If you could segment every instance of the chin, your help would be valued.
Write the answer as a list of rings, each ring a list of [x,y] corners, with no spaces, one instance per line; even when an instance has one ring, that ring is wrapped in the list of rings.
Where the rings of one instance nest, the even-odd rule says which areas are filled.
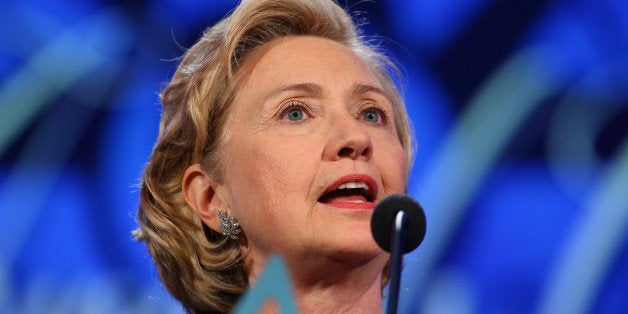
[[[381,255],[386,254],[375,242],[371,237],[369,233],[367,237],[358,237],[354,236],[346,237],[343,239],[338,239],[338,242],[332,245],[335,249],[333,255],[348,262],[350,261],[357,262],[365,262],[376,258]]]
[[[381,254],[385,254],[372,237],[370,227],[370,218],[357,220],[341,222],[337,221],[326,224],[324,228],[316,229],[318,231],[313,234],[310,242],[316,246],[311,248],[324,254],[325,256],[352,260],[369,260],[375,258]]]

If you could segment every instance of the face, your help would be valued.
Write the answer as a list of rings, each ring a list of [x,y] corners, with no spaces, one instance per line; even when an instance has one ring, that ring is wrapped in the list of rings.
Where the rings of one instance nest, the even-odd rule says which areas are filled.
[[[370,217],[377,201],[387,195],[404,191],[406,182],[405,155],[396,133],[392,104],[383,92],[382,87],[363,61],[349,49],[331,40],[311,37],[287,37],[267,44],[241,67],[242,84],[235,100],[227,127],[229,138],[226,148],[224,179],[219,188],[231,212],[239,221],[247,239],[245,254],[254,254],[264,257],[280,251],[288,260],[319,257],[347,261],[388,257],[375,244],[370,231]]]

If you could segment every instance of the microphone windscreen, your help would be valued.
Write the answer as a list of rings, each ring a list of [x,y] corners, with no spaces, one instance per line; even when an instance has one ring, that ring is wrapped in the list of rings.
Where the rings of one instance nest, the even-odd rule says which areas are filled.
[[[423,210],[417,201],[405,194],[392,194],[382,199],[376,206],[371,219],[371,230],[376,243],[384,250],[388,252],[392,252],[392,234],[395,223],[395,218],[398,212],[402,210],[405,212],[406,222],[402,233],[404,236],[404,241],[403,254],[407,253],[418,247],[425,237],[426,229],[426,218]]]

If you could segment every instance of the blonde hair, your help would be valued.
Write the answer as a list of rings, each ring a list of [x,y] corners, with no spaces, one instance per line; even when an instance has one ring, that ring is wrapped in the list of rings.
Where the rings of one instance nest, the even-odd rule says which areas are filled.
[[[409,172],[412,156],[412,138],[404,105],[390,74],[395,68],[388,58],[366,42],[358,33],[355,24],[347,13],[332,0],[244,0],[229,16],[205,31],[201,39],[186,52],[171,81],[161,93],[160,98],[163,107],[158,138],[142,176],[138,218],[140,226],[134,233],[138,239],[145,241],[157,267],[161,279],[171,294],[180,301],[189,312],[229,312],[248,283],[240,250],[235,242],[208,228],[186,204],[181,191],[183,174],[191,164],[200,163],[204,171],[220,182],[222,173],[221,162],[227,130],[223,129],[239,84],[236,74],[240,66],[252,52],[269,42],[280,37],[303,35],[323,37],[347,46],[365,61],[380,82],[394,106],[398,136],[407,156],[407,168]],[[385,270],[381,286],[387,284],[388,276]]]

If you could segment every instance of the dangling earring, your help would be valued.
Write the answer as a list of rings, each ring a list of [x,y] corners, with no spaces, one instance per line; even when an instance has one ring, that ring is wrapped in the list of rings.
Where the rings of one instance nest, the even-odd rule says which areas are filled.
[[[238,234],[241,232],[240,225],[235,219],[235,218],[231,216],[224,211],[220,210],[216,210],[220,221],[219,227],[221,230],[223,235],[230,237],[231,239],[238,240]]]

